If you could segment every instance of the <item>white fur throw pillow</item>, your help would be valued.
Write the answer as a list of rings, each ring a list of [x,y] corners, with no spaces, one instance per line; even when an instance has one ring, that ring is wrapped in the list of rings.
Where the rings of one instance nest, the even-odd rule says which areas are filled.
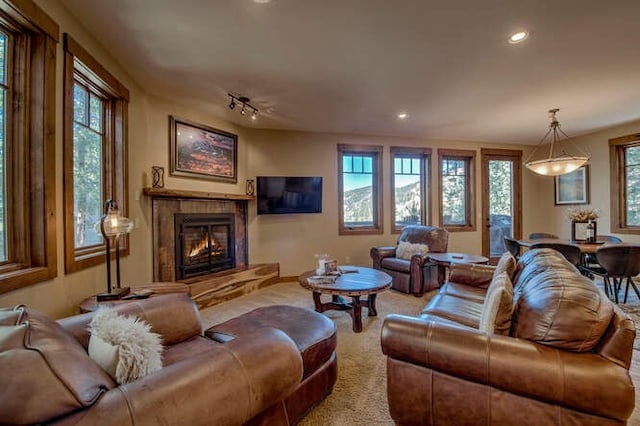
[[[410,260],[414,254],[425,254],[429,252],[429,248],[428,245],[407,242],[405,241],[400,241],[396,249],[396,257],[407,260]]]
[[[163,349],[160,335],[150,331],[150,325],[143,320],[133,317],[124,316],[109,308],[102,308],[96,312],[90,326],[91,335],[88,348],[89,356],[106,371],[107,371],[118,384],[122,384],[134,381],[162,368],[161,354]]]

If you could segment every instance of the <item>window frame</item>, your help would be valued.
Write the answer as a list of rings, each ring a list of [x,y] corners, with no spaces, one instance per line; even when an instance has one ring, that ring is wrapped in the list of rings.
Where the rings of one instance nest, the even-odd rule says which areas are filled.
[[[59,36],[59,25],[30,0],[16,2],[0,0],[0,20],[2,25],[11,35],[9,58],[12,66],[6,78],[13,79],[7,100],[11,108],[7,118],[6,147],[5,156],[8,166],[6,177],[7,250],[8,260],[0,265],[0,295],[57,277],[56,237],[55,180],[56,61]]]
[[[631,147],[640,147],[640,133],[610,139],[608,142],[609,146],[610,168],[611,217],[610,232],[624,234],[640,234],[640,226],[631,226],[627,225],[626,216],[626,197],[625,150]]]
[[[116,201],[122,215],[128,216],[127,136],[127,118],[129,95],[128,89],[121,83],[68,34],[64,33],[64,116],[63,153],[64,195],[63,199],[64,219],[65,273],[71,273],[104,263],[105,243],[79,248],[75,247],[74,191],[73,170],[73,123],[74,119],[73,98],[73,90],[76,80],[104,98],[103,124],[104,128],[103,159],[103,194],[102,205],[109,199]],[[120,256],[129,256],[129,235],[120,238]],[[112,257],[115,250],[113,246]]]
[[[395,158],[419,158],[423,167],[421,171],[420,184],[422,194],[421,201],[421,224],[428,225],[431,220],[432,181],[431,177],[432,163],[432,148],[427,148],[405,147],[393,146],[390,149],[390,163],[391,185],[390,193],[391,195],[391,234],[398,234],[402,232],[403,226],[397,226],[395,221],[396,213],[395,190]]]
[[[383,218],[383,204],[382,200],[383,178],[382,161],[383,147],[375,145],[363,145],[337,144],[338,174],[338,197],[339,235],[357,235],[380,234],[384,233]],[[373,157],[372,166],[372,172],[373,176],[372,181],[373,224],[369,226],[353,226],[345,227],[344,221],[343,182],[343,155],[370,155]]]
[[[438,200],[439,220],[440,226],[451,232],[463,232],[476,231],[476,219],[475,192],[476,150],[458,150],[438,149]],[[465,207],[466,223],[463,225],[445,225],[443,217],[443,181],[442,174],[443,172],[442,163],[444,159],[451,160],[463,160],[465,163],[466,176],[469,178],[466,180],[465,197],[466,203]]]

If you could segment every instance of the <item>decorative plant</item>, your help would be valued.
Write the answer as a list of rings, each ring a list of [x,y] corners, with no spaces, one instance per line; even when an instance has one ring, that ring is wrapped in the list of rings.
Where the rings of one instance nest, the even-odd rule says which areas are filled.
[[[568,208],[568,216],[570,220],[577,222],[583,222],[594,221],[599,218],[599,213],[598,209],[593,208],[589,206],[581,208]]]

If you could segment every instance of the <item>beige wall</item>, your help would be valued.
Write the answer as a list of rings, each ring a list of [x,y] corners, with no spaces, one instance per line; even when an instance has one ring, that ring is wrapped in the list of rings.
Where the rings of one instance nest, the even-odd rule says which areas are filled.
[[[36,0],[38,4],[61,26],[61,33],[68,32],[130,90],[129,125],[129,215],[137,224],[131,235],[131,255],[122,260],[122,277],[125,284],[152,280],[151,208],[149,199],[140,193],[150,182],[150,168],[155,165],[165,167],[165,184],[166,188],[244,194],[246,179],[261,175],[292,175],[323,176],[323,214],[257,216],[254,202],[249,202],[249,259],[251,263],[280,262],[282,276],[292,276],[313,267],[315,253],[329,253],[343,263],[370,265],[369,250],[371,246],[393,244],[398,236],[390,234],[389,146],[427,146],[433,149],[433,158],[437,158],[437,148],[473,149],[477,151],[477,169],[480,164],[480,147],[525,149],[525,157],[530,147],[466,142],[255,130],[241,127],[217,118],[220,106],[191,103],[180,104],[146,94],[104,49],[54,0]],[[338,236],[337,143],[384,145],[384,234],[368,236]],[[169,176],[169,166],[168,115],[174,115],[238,134],[238,184],[229,184]],[[64,271],[63,254],[62,183],[62,44],[58,48],[57,120],[56,149],[58,265],[58,278],[0,296],[0,307],[24,303],[56,317],[73,314],[82,299],[105,289],[105,265],[66,275]],[[524,236],[535,230],[563,231],[564,222],[560,209],[553,207],[553,179],[535,175],[523,169]],[[476,209],[477,231],[451,234],[449,250],[476,253],[481,252],[480,199],[478,195]],[[623,129],[579,139],[594,153],[593,173],[598,173],[600,168],[608,167],[605,160],[607,138],[638,131],[637,125],[634,130]],[[598,204],[607,205],[609,197],[596,195],[594,191],[607,190],[608,182],[592,180],[592,196]],[[437,205],[434,198],[432,217],[437,217]],[[432,181],[437,183],[435,166],[432,171]],[[476,178],[476,192],[480,193],[480,180]]]

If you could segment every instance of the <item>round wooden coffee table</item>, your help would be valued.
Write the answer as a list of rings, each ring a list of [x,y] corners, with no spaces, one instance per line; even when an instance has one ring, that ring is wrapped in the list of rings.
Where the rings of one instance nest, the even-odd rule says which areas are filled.
[[[300,286],[312,291],[316,311],[321,313],[330,310],[346,310],[351,314],[354,332],[358,333],[362,331],[362,306],[367,307],[369,316],[377,316],[375,301],[378,293],[390,288],[392,279],[389,275],[381,271],[365,267],[343,266],[344,270],[355,271],[340,275],[333,283],[324,283],[310,282],[309,278],[316,275],[315,271],[304,272],[299,278]],[[331,302],[321,303],[321,294],[330,294],[332,298]],[[344,296],[352,298],[350,304],[345,300]],[[367,296],[367,300],[361,300],[360,296]]]

